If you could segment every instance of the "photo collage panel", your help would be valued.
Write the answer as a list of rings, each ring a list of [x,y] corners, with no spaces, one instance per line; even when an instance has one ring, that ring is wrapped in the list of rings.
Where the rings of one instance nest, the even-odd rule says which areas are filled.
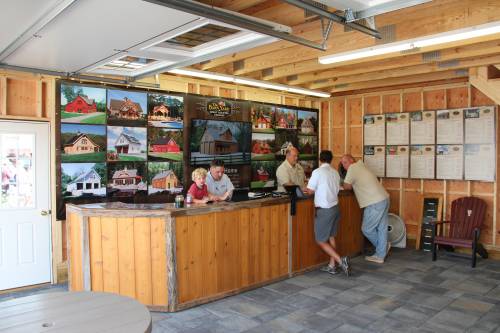
[[[299,163],[304,169],[307,180],[318,165],[318,110],[303,110],[282,106],[276,106],[259,103],[251,103],[252,132],[251,157],[252,173],[250,187],[254,190],[271,190],[276,188],[276,170],[286,158],[286,151],[293,147],[299,150]]]
[[[60,180],[61,190],[58,194],[58,218],[64,219],[64,203],[73,203],[77,204],[119,200],[130,202],[163,202],[172,201],[174,195],[182,192],[184,184],[183,173],[183,145],[184,97],[180,96],[144,92],[120,89],[109,89],[78,84],[60,83],[60,134],[59,138],[60,158]]]

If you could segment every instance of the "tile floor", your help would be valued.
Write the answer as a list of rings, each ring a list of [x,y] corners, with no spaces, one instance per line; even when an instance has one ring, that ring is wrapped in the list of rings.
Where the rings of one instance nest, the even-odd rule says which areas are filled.
[[[353,259],[353,276],[348,278],[341,275],[333,276],[323,272],[315,271],[238,295],[176,313],[169,314],[153,312],[153,332],[326,332],[500,332],[500,261],[480,260],[476,269],[470,268],[468,260],[441,256],[436,262],[432,262],[429,254],[415,251],[394,249],[391,256],[384,265],[365,262],[361,256]],[[65,290],[66,286],[62,285],[19,293],[0,295],[0,301],[36,293]]]

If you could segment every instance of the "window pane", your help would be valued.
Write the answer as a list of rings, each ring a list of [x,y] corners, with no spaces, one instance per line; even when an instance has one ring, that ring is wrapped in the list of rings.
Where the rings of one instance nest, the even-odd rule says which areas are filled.
[[[35,196],[33,155],[35,146],[34,135],[30,134],[0,134],[0,156],[1,186],[0,209],[23,208],[33,208]]]

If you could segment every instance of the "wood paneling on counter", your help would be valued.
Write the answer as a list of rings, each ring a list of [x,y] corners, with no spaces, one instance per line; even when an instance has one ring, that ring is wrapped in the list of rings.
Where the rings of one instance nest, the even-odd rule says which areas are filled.
[[[177,217],[175,221],[176,227],[176,247],[178,282],[178,300],[179,304],[190,302],[237,290],[267,281],[287,276],[288,270],[288,204],[282,204],[266,207],[245,209],[200,215]]]
[[[314,201],[310,199],[298,201],[297,206],[297,215],[293,216],[292,221],[292,247],[293,251],[292,262],[292,268],[293,272],[299,272],[321,264],[327,262],[329,258],[316,243],[314,235],[314,218],[315,214]],[[338,252],[341,256],[355,256],[362,252],[364,243],[364,238],[361,232],[361,210],[352,192],[339,195],[339,206],[341,215],[336,239],[336,243]]]
[[[109,292],[131,297],[137,299],[142,303],[155,306],[167,306],[168,302],[167,288],[166,233],[165,219],[157,217],[110,217],[102,216],[83,217],[75,213],[68,213],[68,234],[70,238],[69,254],[70,258],[88,258],[90,281],[86,281],[85,266],[86,259],[81,261],[71,260],[70,265],[69,284],[71,290],[87,290]],[[86,222],[88,226],[88,251],[83,247]]]

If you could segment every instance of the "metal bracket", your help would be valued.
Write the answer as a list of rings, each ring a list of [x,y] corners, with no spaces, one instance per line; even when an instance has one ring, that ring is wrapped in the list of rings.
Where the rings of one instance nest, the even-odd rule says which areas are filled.
[[[330,33],[333,29],[333,21],[331,20],[329,20],[325,28],[325,20],[322,16],[320,20],[321,24],[322,36],[323,37],[322,41],[322,45],[326,50],[326,44]]]

